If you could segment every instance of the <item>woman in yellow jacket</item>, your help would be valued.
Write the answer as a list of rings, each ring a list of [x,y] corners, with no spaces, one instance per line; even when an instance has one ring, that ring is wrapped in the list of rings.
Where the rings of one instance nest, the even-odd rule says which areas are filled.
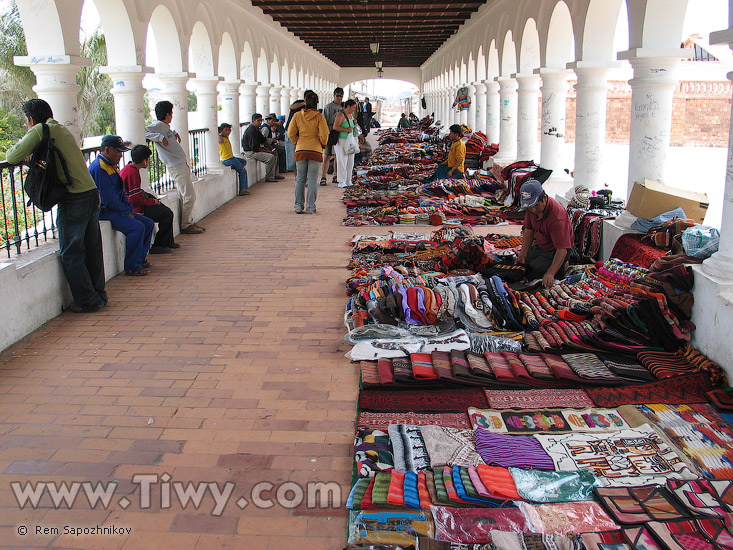
[[[288,136],[295,145],[295,160],[297,172],[295,190],[295,211],[298,215],[302,213],[311,214],[316,213],[316,203],[319,171],[323,160],[323,150],[328,142],[329,130],[325,117],[317,111],[318,95],[312,92],[305,95],[305,109],[296,113],[293,117],[288,127]],[[306,182],[308,187],[307,202],[304,210],[304,198]]]

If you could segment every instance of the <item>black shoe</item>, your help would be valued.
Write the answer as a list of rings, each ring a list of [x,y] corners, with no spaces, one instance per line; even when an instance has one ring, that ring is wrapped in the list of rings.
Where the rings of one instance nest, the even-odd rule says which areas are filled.
[[[65,310],[70,312],[79,314],[86,313],[93,313],[99,311],[105,307],[106,303],[101,301],[100,303],[92,306],[85,306],[83,307],[76,304],[72,304]]]
[[[171,249],[177,249],[181,247],[182,246],[178,243],[177,243],[174,242],[166,246]]]
[[[149,254],[168,254],[172,253],[172,249],[168,247],[160,246],[152,246],[149,251]]]

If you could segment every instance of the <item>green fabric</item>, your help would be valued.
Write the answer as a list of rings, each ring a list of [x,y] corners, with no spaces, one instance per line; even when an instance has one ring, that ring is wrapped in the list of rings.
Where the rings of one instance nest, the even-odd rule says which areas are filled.
[[[516,485],[519,495],[530,502],[555,503],[589,501],[594,500],[593,486],[596,482],[596,478],[589,470],[571,471],[559,471],[525,470],[518,468],[509,468]]]
[[[461,480],[468,496],[472,498],[486,500],[481,496],[473,485],[468,472],[468,468],[464,467],[459,467],[459,471]]]
[[[371,478],[361,478],[357,480],[354,490],[354,494],[353,503],[352,509],[361,509],[361,504],[371,481]]]
[[[375,481],[372,493],[372,501],[375,506],[382,507],[393,507],[388,504],[387,500],[391,478],[391,474],[384,472],[380,472],[376,474]]]
[[[83,155],[75,138],[68,129],[51,118],[46,121],[49,128],[50,136],[54,141],[54,145],[60,150],[66,162],[73,184],[68,188],[70,193],[80,193],[96,189],[96,185],[89,172]],[[26,158],[31,156],[35,148],[42,140],[42,124],[35,124],[19,142],[7,151],[6,159],[9,164],[19,164]],[[57,175],[61,181],[67,182],[61,164],[57,160]]]
[[[349,134],[353,133],[355,125],[353,120],[346,119],[341,123],[340,127],[350,129],[347,131],[339,133],[339,139],[346,139],[349,135]]]
[[[442,505],[448,505],[453,506],[456,504],[451,501],[449,497],[444,483],[442,471],[433,471],[433,480],[435,487],[437,500],[439,501],[435,504]]]

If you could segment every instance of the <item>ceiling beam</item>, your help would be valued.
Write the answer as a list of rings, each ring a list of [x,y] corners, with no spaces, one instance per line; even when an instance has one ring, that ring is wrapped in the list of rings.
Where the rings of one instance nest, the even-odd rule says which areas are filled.
[[[349,4],[344,4],[340,2],[324,2],[320,0],[290,0],[286,1],[270,0],[251,0],[252,5],[261,8],[277,9],[290,7],[301,8],[305,6],[321,7],[338,4],[341,9],[356,8],[360,8],[365,10],[374,11],[380,8],[384,10],[394,9],[395,2],[386,0],[372,0],[364,4],[357,2],[352,2]],[[456,2],[434,1],[429,0],[425,1],[405,1],[400,3],[400,8],[406,11],[418,11],[422,9],[447,11],[472,9],[475,10],[486,4],[486,0],[473,1],[469,2]]]

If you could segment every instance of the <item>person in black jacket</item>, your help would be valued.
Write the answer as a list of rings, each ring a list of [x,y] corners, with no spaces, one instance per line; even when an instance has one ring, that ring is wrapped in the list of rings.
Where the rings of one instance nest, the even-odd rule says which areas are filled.
[[[267,140],[261,133],[260,128],[262,121],[262,116],[259,112],[252,115],[252,121],[245,132],[242,138],[242,148],[244,152],[245,159],[250,160],[250,159],[262,162],[266,165],[266,181],[270,182],[285,179],[277,173],[277,157],[272,153],[266,150]]]

